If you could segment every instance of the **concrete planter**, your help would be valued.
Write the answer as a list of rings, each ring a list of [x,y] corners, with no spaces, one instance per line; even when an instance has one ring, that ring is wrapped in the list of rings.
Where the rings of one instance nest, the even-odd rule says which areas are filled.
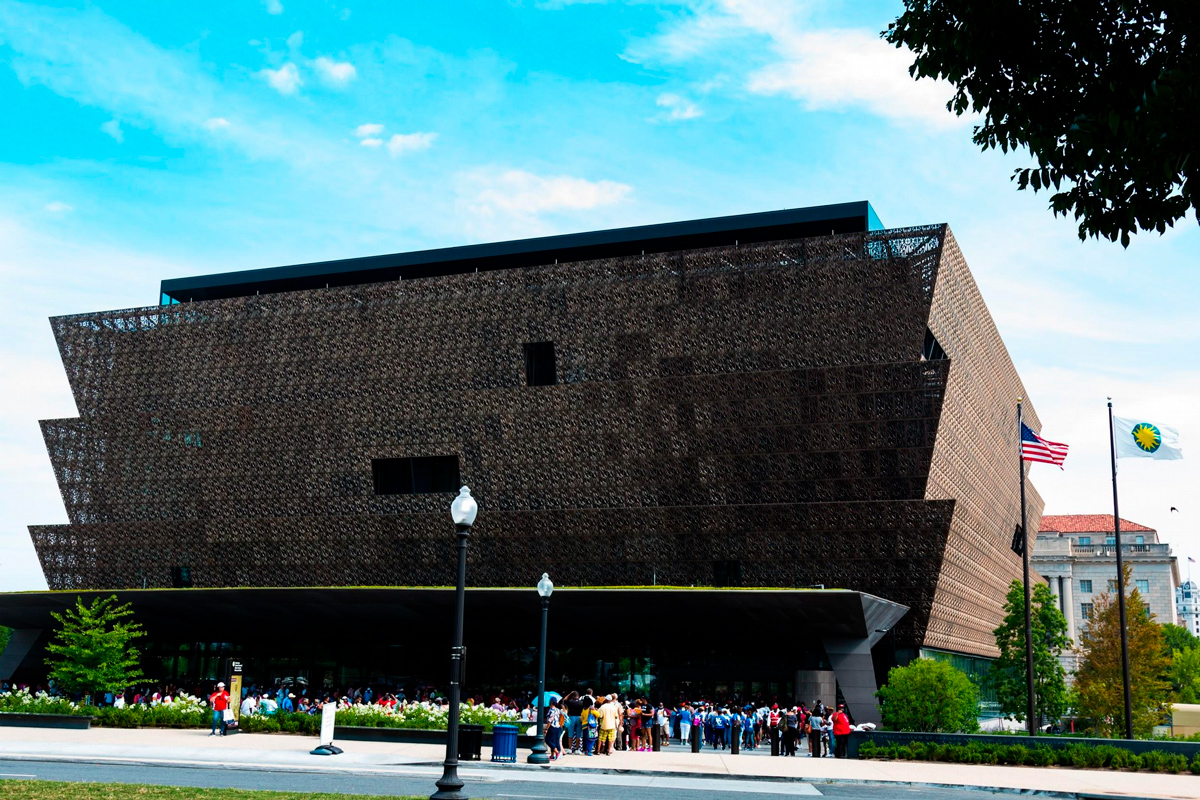
[[[10,712],[0,712],[0,726],[10,726],[67,729],[89,729],[93,720],[91,716]]]
[[[445,745],[447,731],[440,729],[414,729],[379,727],[349,726],[336,725],[334,736],[335,741],[367,741],[405,743],[436,744]],[[536,736],[518,734],[517,749],[531,748],[537,740]],[[492,744],[492,732],[483,731],[483,745],[489,748]]]
[[[866,741],[871,741],[877,745],[902,745],[914,742],[961,745],[976,742],[982,744],[1040,746],[1061,749],[1073,744],[1107,745],[1124,749],[1138,755],[1151,751],[1156,751],[1184,755],[1190,762],[1200,751],[1200,743],[1157,740],[1138,740],[1087,738],[1048,735],[1031,738],[1016,735],[953,734],[894,732],[886,731],[852,732],[848,747],[848,757],[857,759],[859,746]]]

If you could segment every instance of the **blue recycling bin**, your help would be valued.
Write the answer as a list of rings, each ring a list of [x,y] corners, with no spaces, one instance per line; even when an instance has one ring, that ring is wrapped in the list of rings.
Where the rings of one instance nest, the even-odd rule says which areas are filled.
[[[491,761],[496,762],[517,762],[517,749],[518,729],[515,725],[497,724],[492,730],[492,752]]]

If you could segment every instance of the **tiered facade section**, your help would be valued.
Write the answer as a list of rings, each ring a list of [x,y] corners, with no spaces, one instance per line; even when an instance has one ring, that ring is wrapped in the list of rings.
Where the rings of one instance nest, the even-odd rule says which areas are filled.
[[[1019,574],[1019,561],[1007,548],[1018,510],[1013,405],[1023,389],[947,227],[931,226],[272,294],[55,318],[52,322],[81,417],[43,422],[43,430],[71,523],[30,528],[52,589],[172,586],[183,574],[196,586],[446,585],[453,582],[453,540],[446,527],[447,494],[376,495],[373,459],[454,455],[481,505],[467,572],[474,586],[524,586],[546,570],[562,585],[652,585],[834,586],[862,590],[912,607],[896,634],[903,641],[987,656],[1007,582]],[[525,344],[553,341],[555,385],[527,385]]]

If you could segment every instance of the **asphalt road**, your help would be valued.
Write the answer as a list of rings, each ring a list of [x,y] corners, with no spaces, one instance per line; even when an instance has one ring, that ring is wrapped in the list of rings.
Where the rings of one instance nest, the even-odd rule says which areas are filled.
[[[494,798],[498,800],[532,800],[538,797],[557,800],[628,800],[631,796],[652,797],[656,800],[703,800],[725,798],[740,800],[777,800],[781,797],[818,796],[848,800],[976,800],[1003,795],[992,791],[853,784],[804,784],[739,780],[678,778],[666,775],[647,786],[645,776],[542,772],[527,775],[498,772],[467,780],[466,792],[473,798]],[[30,779],[271,790],[298,793],[319,792],[374,795],[428,795],[435,791],[434,781],[441,775],[440,769],[415,768],[394,775],[229,769],[203,767],[121,765],[0,759],[0,788],[5,779]]]

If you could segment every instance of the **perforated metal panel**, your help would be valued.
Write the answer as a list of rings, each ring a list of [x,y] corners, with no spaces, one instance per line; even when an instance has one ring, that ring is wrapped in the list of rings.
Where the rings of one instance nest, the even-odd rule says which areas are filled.
[[[897,635],[921,643],[937,600],[960,597],[938,585],[944,561],[977,558],[990,575],[964,623],[936,613],[950,628],[938,635],[973,653],[985,648],[975,630],[997,616],[1011,560],[963,532],[1009,500],[994,469],[1008,440],[956,428],[977,425],[979,396],[990,410],[997,377],[1016,379],[1001,345],[988,351],[968,382],[956,384],[959,346],[977,335],[935,329],[951,360],[920,360],[933,304],[995,332],[982,301],[943,291],[948,229],[932,226],[59,317],[52,322],[81,417],[43,422],[43,431],[72,524],[30,527],[50,588],[170,586],[172,567],[188,566],[195,586],[445,585],[454,581],[448,494],[374,496],[371,459],[455,454],[481,508],[471,546],[469,580],[479,586],[528,585],[547,569],[561,585],[709,584],[734,574],[746,586],[828,585],[866,591],[912,607]],[[556,385],[527,386],[524,343],[554,342]],[[999,492],[1003,499],[963,515],[964,497]],[[948,456],[929,466],[953,438],[966,469]],[[949,380],[955,417],[941,415]]]

